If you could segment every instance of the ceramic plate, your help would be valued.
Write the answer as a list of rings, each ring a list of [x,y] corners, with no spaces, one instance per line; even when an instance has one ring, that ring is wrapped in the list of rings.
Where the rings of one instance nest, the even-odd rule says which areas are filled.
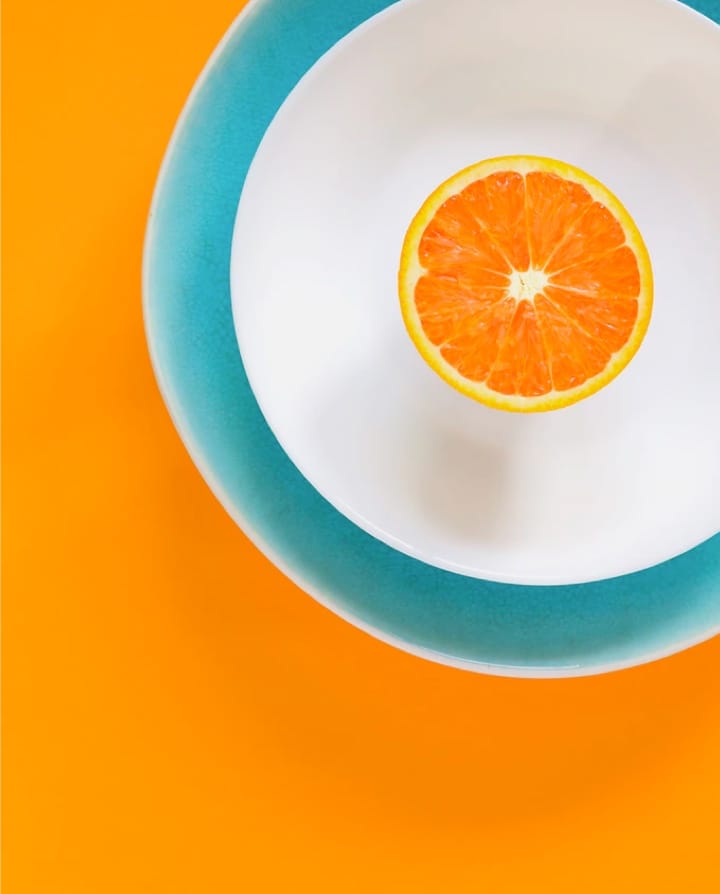
[[[182,115],[162,169],[152,209],[146,245],[144,285],[149,344],[160,387],[183,440],[215,494],[250,537],[286,574],[333,611],[374,635],[418,655],[461,667],[506,675],[553,676],[593,673],[634,664],[684,648],[720,631],[720,536],[672,561],[643,572],[603,582],[570,586],[530,587],[493,583],[449,573],[403,555],[361,530],[332,508],[299,473],[272,435],[249,388],[234,336],[229,293],[229,266],[234,217],[247,169],[274,114],[301,76],[338,40],[385,6],[381,0],[353,0],[340,5],[331,0],[256,0],[238,19],[206,67]],[[720,16],[720,7],[706,4],[703,11]]]
[[[238,212],[230,275],[237,332],[250,384],[275,435],[303,474],[333,505],[370,533],[404,552],[455,572],[514,583],[576,583],[639,570],[679,554],[720,531],[720,413],[711,413],[719,382],[720,203],[720,28],[679,3],[615,0],[515,0],[404,0],[354,30],[318,62],[291,93],[268,130],[248,174]],[[459,394],[430,370],[407,337],[397,295],[397,273],[403,237],[417,209],[438,184],[479,159],[515,154],[542,155],[569,161],[598,177],[622,199],[645,237],[654,266],[655,304],[650,330],[637,357],[621,376],[593,397],[561,411],[531,414],[500,413]]]

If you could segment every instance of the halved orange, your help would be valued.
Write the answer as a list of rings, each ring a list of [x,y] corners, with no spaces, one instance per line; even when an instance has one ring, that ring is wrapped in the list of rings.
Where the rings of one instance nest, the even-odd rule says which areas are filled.
[[[399,275],[399,291],[403,317],[412,340],[429,365],[455,388],[489,406],[512,411],[543,411],[564,407],[598,391],[622,371],[637,351],[649,325],[653,293],[652,271],[647,249],[633,220],[617,198],[597,180],[574,166],[548,158],[512,156],[483,161],[457,173],[431,194],[413,220],[404,240]]]

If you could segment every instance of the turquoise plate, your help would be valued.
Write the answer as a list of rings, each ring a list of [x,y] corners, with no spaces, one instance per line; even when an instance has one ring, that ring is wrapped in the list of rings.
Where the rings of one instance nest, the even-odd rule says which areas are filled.
[[[361,531],[324,501],[297,471],[270,433],[248,385],[235,340],[229,290],[229,259],[235,212],[245,174],[266,128],[282,101],[309,67],[342,36],[390,3],[378,0],[252,0],[217,48],[194,89],[177,126],[161,171],[148,224],[144,271],[145,316],[151,354],[160,388],[187,449],[221,503],[259,548],[298,585],[348,621],[383,640],[415,654],[458,667],[503,675],[543,677],[591,674],[642,663],[682,649],[720,632],[720,535],[677,559],[643,572],[598,583],[558,587],[526,587],[489,583],[448,573],[398,553]],[[720,21],[720,1],[707,0],[694,6]]]

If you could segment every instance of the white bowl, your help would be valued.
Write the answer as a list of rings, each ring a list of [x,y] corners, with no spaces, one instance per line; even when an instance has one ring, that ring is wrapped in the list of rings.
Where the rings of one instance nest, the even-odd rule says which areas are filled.
[[[249,381],[272,430],[298,468],[326,499],[368,532],[411,556],[462,574],[517,583],[568,583],[605,578],[646,567],[684,551],[720,530],[720,115],[720,28],[680,4],[666,0],[582,2],[566,0],[404,0],[359,27],[324,56],[294,89],[266,133],[246,180],[235,224],[231,276],[235,326]],[[644,345],[626,370],[600,393],[565,410],[521,417],[488,409],[454,391],[424,364],[404,330],[397,294],[399,252],[409,221],[430,192],[449,175],[482,158],[511,154],[550,155],[583,168],[606,184],[628,208],[648,245],[655,277],[655,312]]]

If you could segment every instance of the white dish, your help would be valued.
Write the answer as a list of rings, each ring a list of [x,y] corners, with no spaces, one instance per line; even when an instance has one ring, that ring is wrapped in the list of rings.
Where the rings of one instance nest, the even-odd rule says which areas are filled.
[[[680,4],[658,0],[587,2],[517,0],[405,0],[359,27],[321,59],[294,89],[265,135],[246,180],[235,226],[231,275],[235,327],[250,383],[271,428],[295,464],[324,497],[368,532],[412,556],[462,574],[517,583],[569,583],[608,577],[646,567],[690,548],[720,530],[720,250],[720,111],[720,29]],[[409,221],[430,192],[449,175],[479,159],[506,154],[547,155],[578,165],[604,182],[628,208],[648,244],[655,276],[655,308],[646,341],[628,368],[599,394],[565,410],[523,417],[490,410],[455,392],[426,366],[403,329],[396,288],[400,248]]]

